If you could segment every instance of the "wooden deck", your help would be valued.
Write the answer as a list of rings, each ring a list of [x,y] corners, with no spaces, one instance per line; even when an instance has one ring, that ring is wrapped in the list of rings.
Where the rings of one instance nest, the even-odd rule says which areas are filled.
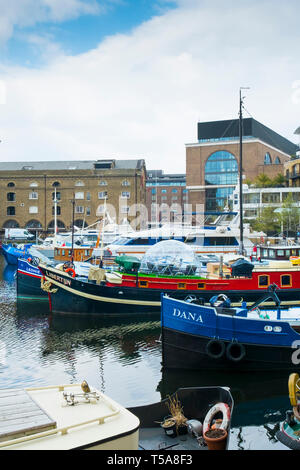
[[[20,437],[56,428],[56,422],[51,419],[30,396],[25,390],[7,389],[2,389],[0,392],[0,441],[3,441]]]

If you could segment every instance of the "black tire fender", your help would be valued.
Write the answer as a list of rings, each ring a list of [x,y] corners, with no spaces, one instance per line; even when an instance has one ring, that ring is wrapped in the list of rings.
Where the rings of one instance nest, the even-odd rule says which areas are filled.
[[[242,360],[245,357],[246,353],[245,347],[242,343],[236,342],[230,342],[227,346],[226,351],[226,355],[228,359],[234,362],[238,362]]]
[[[213,359],[219,359],[224,355],[225,351],[225,345],[223,341],[215,339],[211,339],[206,345],[206,351],[207,355]]]

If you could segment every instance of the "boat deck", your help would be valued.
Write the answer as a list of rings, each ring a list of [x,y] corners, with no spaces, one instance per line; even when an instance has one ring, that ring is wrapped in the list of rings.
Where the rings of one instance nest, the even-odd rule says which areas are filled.
[[[153,428],[140,428],[139,445],[139,450],[175,450],[173,451],[181,450],[208,450],[207,446],[204,445],[200,446],[196,438],[190,434],[186,434],[174,437],[170,437],[164,433],[163,429],[159,429],[157,427]]]

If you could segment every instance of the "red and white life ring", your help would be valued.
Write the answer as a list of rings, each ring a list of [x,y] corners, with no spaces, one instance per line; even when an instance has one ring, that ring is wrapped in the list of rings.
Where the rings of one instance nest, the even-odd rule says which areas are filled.
[[[67,273],[71,273],[69,274],[72,275],[73,279],[76,275],[75,270],[72,268],[68,268],[64,271]]]
[[[203,435],[210,429],[212,420],[215,415],[220,412],[222,413],[222,424],[221,422],[220,429],[222,429],[227,430],[230,422],[230,415],[231,417],[230,409],[228,405],[224,403],[218,403],[212,407],[207,414],[204,421],[203,426]]]

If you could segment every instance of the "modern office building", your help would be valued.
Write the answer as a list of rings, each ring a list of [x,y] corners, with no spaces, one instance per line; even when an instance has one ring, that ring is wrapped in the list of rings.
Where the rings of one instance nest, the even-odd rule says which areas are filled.
[[[294,133],[294,134],[299,136],[299,144],[298,149],[294,158],[291,158],[291,160],[285,163],[284,167],[284,171],[286,179],[286,185],[290,187],[300,187],[300,127],[298,127]]]
[[[228,205],[232,207],[231,196],[239,178],[239,158],[240,153],[239,136],[239,119],[198,123],[198,139],[196,143],[186,144],[186,186],[189,193],[189,200],[195,212],[197,204],[203,204],[205,209],[206,213],[222,211],[224,207]],[[254,180],[259,174],[263,173],[272,178],[279,174],[284,174],[284,166],[296,152],[299,147],[274,131],[252,118],[244,118],[243,123],[243,178]]]
[[[60,229],[69,229],[72,224],[74,207],[74,217],[75,225],[80,227],[90,225],[101,219],[106,208],[112,217],[118,222],[125,218],[132,219],[137,216],[130,212],[130,207],[136,204],[145,204],[146,186],[145,188],[146,176],[145,160],[141,159],[131,160],[121,160],[108,159],[104,160],[81,161],[10,162],[0,163],[0,228],[19,227],[45,231],[54,230],[55,196],[57,201],[57,224]]]
[[[147,170],[146,193],[146,205],[148,213],[148,220],[153,223],[158,222],[168,222],[178,218],[179,217],[180,221],[188,202],[188,192],[186,188],[186,178],[185,174],[164,174],[163,170]]]

